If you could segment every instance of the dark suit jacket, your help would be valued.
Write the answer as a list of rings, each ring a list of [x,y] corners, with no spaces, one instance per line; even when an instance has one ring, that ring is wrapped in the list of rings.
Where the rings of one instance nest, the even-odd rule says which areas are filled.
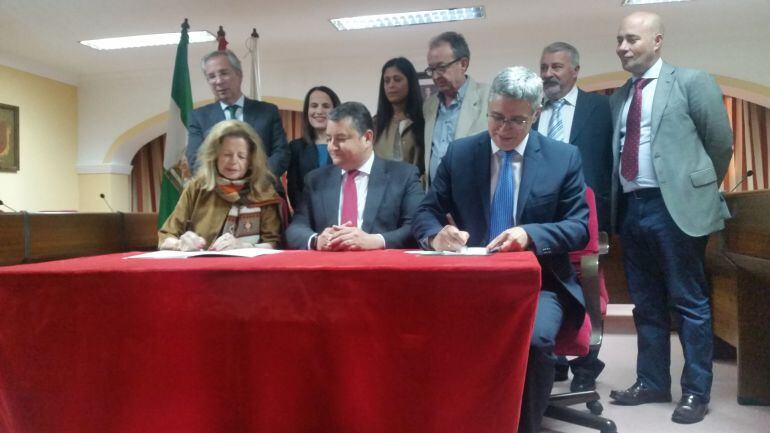
[[[285,134],[277,107],[272,104],[245,98],[243,110],[244,122],[253,127],[263,141],[263,148],[268,158],[268,163],[271,171],[276,177],[280,177],[286,171],[289,157]],[[190,168],[194,171],[197,158],[197,153],[203,141],[211,129],[216,123],[225,120],[225,115],[218,101],[193,110],[191,114],[188,127],[188,140],[186,155]]]
[[[600,230],[609,232],[610,228],[612,169],[613,160],[612,149],[612,120],[608,98],[606,96],[588,92],[578,89],[578,95],[569,139],[569,143],[578,147],[581,155],[583,166],[583,174],[587,185],[595,191],[599,226]],[[537,123],[532,128],[537,130]]]
[[[298,207],[301,202],[305,176],[311,171],[319,167],[318,155],[315,144],[308,144],[302,137],[289,142],[289,149],[290,157],[287,174],[287,178],[288,196],[293,207]]]
[[[575,147],[549,139],[531,129],[524,156],[515,220],[530,236],[533,250],[542,268],[542,288],[568,294],[572,302],[566,306],[570,317],[581,324],[584,317],[584,298],[568,256],[568,251],[583,249],[588,240],[588,220],[589,210],[584,198],[585,188],[579,152]],[[482,247],[487,244],[490,207],[490,161],[492,157],[489,132],[484,132],[452,142],[439,167],[435,178],[425,198],[418,208],[412,225],[414,236],[424,244],[426,239],[436,235],[447,222],[445,215],[450,212],[458,227],[470,234],[467,246]]]
[[[411,234],[412,218],[417,207],[424,196],[417,167],[408,163],[385,160],[375,156],[369,180],[361,230],[371,234],[377,233],[384,236],[386,247],[396,249],[417,246]],[[307,242],[312,235],[321,232],[326,228],[339,223],[338,219],[341,182],[342,177],[339,168],[333,165],[328,165],[312,171],[305,177],[304,192],[299,206],[295,211],[294,217],[286,232],[287,246],[292,249],[307,249]]]

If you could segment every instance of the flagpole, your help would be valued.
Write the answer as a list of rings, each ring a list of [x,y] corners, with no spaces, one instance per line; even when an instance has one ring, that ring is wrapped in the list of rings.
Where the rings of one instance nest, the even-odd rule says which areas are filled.
[[[261,90],[261,80],[259,58],[259,46],[258,48],[259,35],[256,30],[256,28],[253,28],[251,35],[246,44],[251,57],[251,67],[250,90],[250,98],[257,100],[260,100]]]
[[[224,30],[222,25],[220,25],[217,34],[218,47],[218,51],[223,51],[227,50],[227,45],[230,43],[225,39],[226,34]]]
[[[193,107],[188,60],[188,48],[189,40],[188,31],[190,27],[187,17],[181,25],[180,40],[177,49],[171,86],[168,124],[164,149],[163,167],[164,171],[162,178],[158,209],[158,227],[160,228],[174,209],[179,198],[185,181],[190,177],[190,171],[185,156],[185,151],[187,143],[187,135],[188,119]]]

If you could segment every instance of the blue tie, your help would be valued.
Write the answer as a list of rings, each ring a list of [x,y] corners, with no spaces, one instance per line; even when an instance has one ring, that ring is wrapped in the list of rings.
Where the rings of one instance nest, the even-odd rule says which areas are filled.
[[[505,151],[498,151],[502,156],[502,162],[495,191],[492,202],[490,216],[489,236],[488,241],[492,240],[504,231],[510,228],[514,225],[513,211],[514,201],[514,181],[512,169],[511,160],[517,153],[515,150]]]

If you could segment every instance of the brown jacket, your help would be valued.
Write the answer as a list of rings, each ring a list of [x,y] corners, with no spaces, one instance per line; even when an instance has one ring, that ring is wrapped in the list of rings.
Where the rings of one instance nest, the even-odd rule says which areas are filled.
[[[202,188],[202,179],[193,179],[184,189],[174,210],[158,232],[159,240],[159,245],[169,236],[179,237],[188,230],[194,232],[206,240],[207,245],[211,244],[220,234],[228,213],[232,205],[217,195],[215,191],[207,191]],[[251,199],[261,206],[260,226],[260,242],[269,243],[276,247],[280,241],[281,230],[280,202],[276,194],[271,197],[256,197],[252,194]]]
[[[412,122],[401,131],[399,131],[399,122],[394,117],[379,136],[375,138],[374,146],[374,150],[377,155],[383,159],[398,160],[410,163],[417,166],[421,172],[423,168],[423,148],[419,147],[415,136]],[[395,146],[398,144],[401,149],[401,155],[395,155]],[[375,115],[374,120],[376,125],[377,118]]]

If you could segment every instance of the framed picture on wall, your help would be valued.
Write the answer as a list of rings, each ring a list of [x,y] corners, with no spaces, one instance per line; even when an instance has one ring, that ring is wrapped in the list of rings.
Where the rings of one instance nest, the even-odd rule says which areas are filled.
[[[19,168],[19,107],[10,105],[0,104],[0,171],[18,172]]]
[[[423,101],[425,100],[433,94],[439,92],[433,81],[431,77],[430,77],[424,72],[419,72],[418,75],[419,83],[422,94]]]

